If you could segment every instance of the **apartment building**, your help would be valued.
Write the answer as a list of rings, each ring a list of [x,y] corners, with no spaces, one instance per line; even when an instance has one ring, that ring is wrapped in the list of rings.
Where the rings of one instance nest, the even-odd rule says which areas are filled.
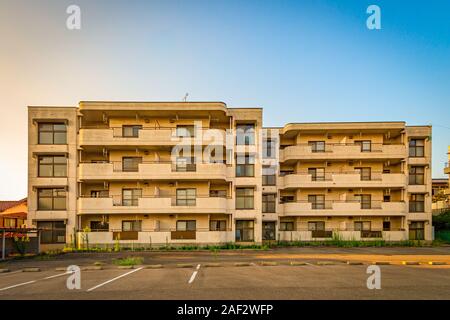
[[[404,122],[350,123],[292,123],[280,128],[263,128],[262,108],[230,108],[220,102],[81,102],[78,107],[29,107],[29,222],[41,229],[41,249],[62,247],[67,243],[87,241],[94,245],[139,245],[214,244],[231,242],[252,243],[274,240],[297,241],[321,240],[338,236],[344,239],[383,239],[393,241],[412,239],[431,240],[431,126],[406,126]]]

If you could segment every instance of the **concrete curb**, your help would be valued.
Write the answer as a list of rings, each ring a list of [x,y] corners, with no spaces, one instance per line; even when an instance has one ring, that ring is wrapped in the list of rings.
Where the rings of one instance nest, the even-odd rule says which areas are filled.
[[[263,266],[278,266],[278,263],[277,262],[267,261],[264,261],[260,262],[260,265]]]
[[[30,267],[22,269],[22,272],[40,272],[41,270],[40,268],[34,267]]]
[[[294,266],[303,266],[308,265],[306,264],[308,263],[304,262],[291,261],[289,264],[289,265]]]
[[[326,266],[329,265],[333,265],[337,264],[335,262],[327,261],[318,261],[317,260],[316,265]]]
[[[233,264],[235,265],[234,266],[238,267],[251,266],[254,264],[247,262],[237,262]]]
[[[55,271],[67,271],[67,268],[63,267],[59,267],[55,268]]]
[[[429,261],[428,264],[431,265],[447,265],[447,263],[445,262],[433,261]]]
[[[207,263],[202,266],[207,267],[220,267],[223,265],[219,263]]]
[[[404,265],[418,265],[421,264],[417,261],[402,261],[401,264]]]
[[[176,267],[179,268],[192,268],[195,266],[192,264],[177,264]]]
[[[126,265],[124,266],[119,266],[116,268],[121,269],[132,269],[135,267],[132,265]]]
[[[0,269],[0,273],[6,273],[11,271],[8,269]]]
[[[82,267],[81,270],[84,271],[91,271],[98,270],[102,270],[104,269],[100,266],[84,266],[86,267]]]
[[[346,261],[347,265],[363,265],[363,262],[357,261],[347,261],[347,263]]]
[[[156,269],[163,268],[163,265],[159,264],[155,264],[157,265],[146,265],[145,264],[144,269]]]
[[[387,261],[376,261],[371,264],[375,265],[390,265],[391,263]]]

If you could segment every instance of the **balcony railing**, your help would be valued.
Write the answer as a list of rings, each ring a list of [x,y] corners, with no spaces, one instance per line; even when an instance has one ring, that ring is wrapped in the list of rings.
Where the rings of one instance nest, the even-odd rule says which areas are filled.
[[[368,230],[362,230],[361,233],[361,238],[382,238],[382,231]]]
[[[357,205],[361,209],[381,209],[383,203],[390,203],[379,200],[366,201],[352,200],[328,200],[316,202],[312,202],[305,200],[295,200],[293,201],[280,202],[280,204],[289,203],[298,203],[309,204],[311,205],[311,209],[316,210],[320,210],[331,209],[335,208],[335,204],[353,204]]]
[[[329,230],[312,230],[311,233],[312,238],[332,238],[333,231]]]
[[[280,150],[280,161],[284,161],[294,159],[301,159],[305,158],[318,159],[325,159],[331,156],[336,159],[367,158],[381,157],[386,158],[403,158],[407,157],[406,146],[402,144],[392,144],[372,143],[369,149],[363,148],[360,144],[350,143],[326,143],[324,148],[314,148],[308,144],[303,143],[290,146],[287,146]]]

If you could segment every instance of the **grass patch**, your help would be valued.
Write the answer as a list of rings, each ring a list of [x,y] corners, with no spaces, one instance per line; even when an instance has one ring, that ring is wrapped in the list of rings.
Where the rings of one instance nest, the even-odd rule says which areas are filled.
[[[130,266],[139,265],[143,264],[144,258],[142,257],[125,257],[127,258],[123,258],[115,259],[114,258],[113,263],[120,266]]]

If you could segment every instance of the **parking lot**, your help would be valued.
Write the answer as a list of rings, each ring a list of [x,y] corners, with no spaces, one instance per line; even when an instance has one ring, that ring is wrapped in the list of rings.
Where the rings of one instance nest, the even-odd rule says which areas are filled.
[[[344,249],[286,250],[272,250],[265,252],[228,252],[217,255],[206,252],[172,252],[174,253],[148,252],[132,253],[144,257],[144,264],[128,269],[123,269],[111,263],[109,259],[114,259],[114,255],[64,255],[48,261],[37,260],[8,263],[9,272],[0,273],[0,299],[450,299],[450,267],[448,249],[436,250],[404,250],[396,251],[367,249],[355,250]],[[63,269],[71,264],[78,264],[81,268],[81,288],[69,290],[65,284],[69,276]],[[368,266],[375,263],[380,264],[381,276],[381,289],[368,290],[366,282],[369,275],[366,271]],[[131,253],[122,253],[116,256],[130,255]],[[429,264],[434,261],[436,265]]]

